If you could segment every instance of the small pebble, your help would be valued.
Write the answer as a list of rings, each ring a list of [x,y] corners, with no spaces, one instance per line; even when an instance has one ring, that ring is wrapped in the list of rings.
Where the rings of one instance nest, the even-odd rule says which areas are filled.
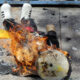
[[[51,15],[55,15],[55,11],[51,11]]]
[[[43,8],[43,10],[49,10],[47,8]]]
[[[67,15],[64,15],[66,16],[62,16],[65,18],[67,18]]]
[[[78,49],[76,47],[72,47],[72,50],[77,51]]]
[[[66,41],[70,41],[72,39],[70,37],[66,37]]]

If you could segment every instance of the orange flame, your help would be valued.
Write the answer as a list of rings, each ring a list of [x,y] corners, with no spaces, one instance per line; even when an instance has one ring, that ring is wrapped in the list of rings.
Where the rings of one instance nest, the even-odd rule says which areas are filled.
[[[9,34],[10,34],[11,42],[11,48],[10,46],[12,53],[12,54],[15,58],[16,62],[18,66],[17,69],[13,69],[13,71],[19,71],[22,75],[31,74],[32,74],[33,70],[36,74],[36,70],[35,63],[39,55],[38,52],[39,54],[40,50],[44,48],[46,49],[48,48],[44,46],[48,44],[46,44],[46,39],[48,38],[36,36],[32,33],[28,32],[26,29],[26,32],[24,28],[20,28],[22,27],[19,25],[17,25],[15,29],[10,29]]]
[[[32,72],[36,73],[36,70],[35,63],[39,55],[39,51],[40,52],[52,49],[56,49],[60,51],[66,55],[68,54],[68,53],[59,49],[58,49],[54,46],[55,47],[51,46],[48,46],[46,42],[47,38],[48,37],[44,37],[36,36],[32,33],[28,32],[28,31],[21,27],[21,25],[18,25],[14,26],[14,28],[9,30],[9,35],[11,39],[11,43],[9,44],[10,46],[10,51],[14,57],[18,67],[15,69],[13,69],[13,71],[18,72],[19,70],[20,74],[24,75],[28,75],[34,73]],[[7,48],[6,45],[5,48]]]

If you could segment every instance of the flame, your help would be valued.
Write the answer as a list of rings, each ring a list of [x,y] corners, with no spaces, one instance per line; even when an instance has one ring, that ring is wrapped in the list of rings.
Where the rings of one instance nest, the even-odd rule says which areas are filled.
[[[15,25],[13,29],[11,29],[8,31],[3,30],[4,32],[5,33],[1,36],[0,37],[1,39],[4,38],[2,39],[6,38],[8,39],[9,38],[12,40],[8,42],[7,42],[10,46],[8,50],[11,52],[12,56],[14,56],[17,66],[17,68],[12,70],[15,72],[20,72],[21,75],[28,75],[33,73],[34,71],[36,74],[37,69],[36,71],[35,63],[37,59],[39,56],[39,52],[41,52],[52,49],[56,49],[60,51],[65,55],[69,54],[68,53],[64,51],[63,51],[60,49],[58,49],[54,46],[48,46],[46,42],[47,38],[48,37],[44,37],[36,36],[32,33],[31,33],[23,28],[22,27],[22,26],[18,24],[19,25]],[[4,46],[7,44],[2,44],[4,48],[7,48],[7,46]],[[1,32],[0,36],[2,34]],[[7,36],[6,34],[7,32]]]

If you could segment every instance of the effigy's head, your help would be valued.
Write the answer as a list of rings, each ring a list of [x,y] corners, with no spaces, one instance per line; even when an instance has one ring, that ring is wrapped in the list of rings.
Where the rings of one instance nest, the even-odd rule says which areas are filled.
[[[42,52],[38,59],[36,63],[38,64],[36,64],[38,73],[43,79],[48,80],[61,80],[67,76],[69,69],[69,63],[66,57],[67,56],[63,56],[65,55],[61,52],[57,50],[49,50]]]

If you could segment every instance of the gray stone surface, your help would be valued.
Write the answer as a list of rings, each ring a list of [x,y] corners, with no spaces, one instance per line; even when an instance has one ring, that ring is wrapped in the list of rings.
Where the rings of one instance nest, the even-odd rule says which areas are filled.
[[[37,78],[26,77],[14,76],[10,74],[8,75],[2,75],[4,76],[0,75],[0,80],[41,80],[43,79]]]
[[[46,8],[42,7],[35,7],[34,9],[33,7],[32,17],[31,17],[36,25],[37,25],[38,29],[38,30],[45,31],[46,33],[46,29],[45,29],[47,24],[53,24],[55,25],[59,40],[61,48],[64,50],[67,50],[70,54],[72,57],[72,71],[73,69],[72,74],[70,80],[80,80],[80,8],[62,8],[58,9],[60,8],[51,7],[47,8],[46,6]],[[7,74],[9,75],[0,75],[0,80],[39,80],[37,77],[37,79],[29,77],[25,77],[15,76],[11,74]],[[12,14],[16,21],[19,22],[20,22],[21,8],[22,7],[15,8],[17,7],[13,7],[12,10]],[[4,55],[2,54],[6,53],[2,50],[4,49],[0,49],[0,61],[3,61],[1,60],[7,61],[8,64],[10,60],[10,58],[8,61],[8,57],[10,56],[8,56],[4,58]],[[0,16],[0,28],[5,28],[2,25],[2,20]],[[5,70],[6,72],[6,68],[5,67],[3,72],[3,74]],[[73,49],[75,46],[76,50]],[[61,34],[60,35],[60,30],[61,30]],[[9,69],[9,65],[7,68],[8,69]],[[3,70],[3,69],[0,69],[0,71]],[[60,10],[60,14],[59,16],[59,12]],[[60,19],[60,24],[59,22]],[[59,28],[61,27],[61,29]],[[61,23],[61,26],[60,25]]]

